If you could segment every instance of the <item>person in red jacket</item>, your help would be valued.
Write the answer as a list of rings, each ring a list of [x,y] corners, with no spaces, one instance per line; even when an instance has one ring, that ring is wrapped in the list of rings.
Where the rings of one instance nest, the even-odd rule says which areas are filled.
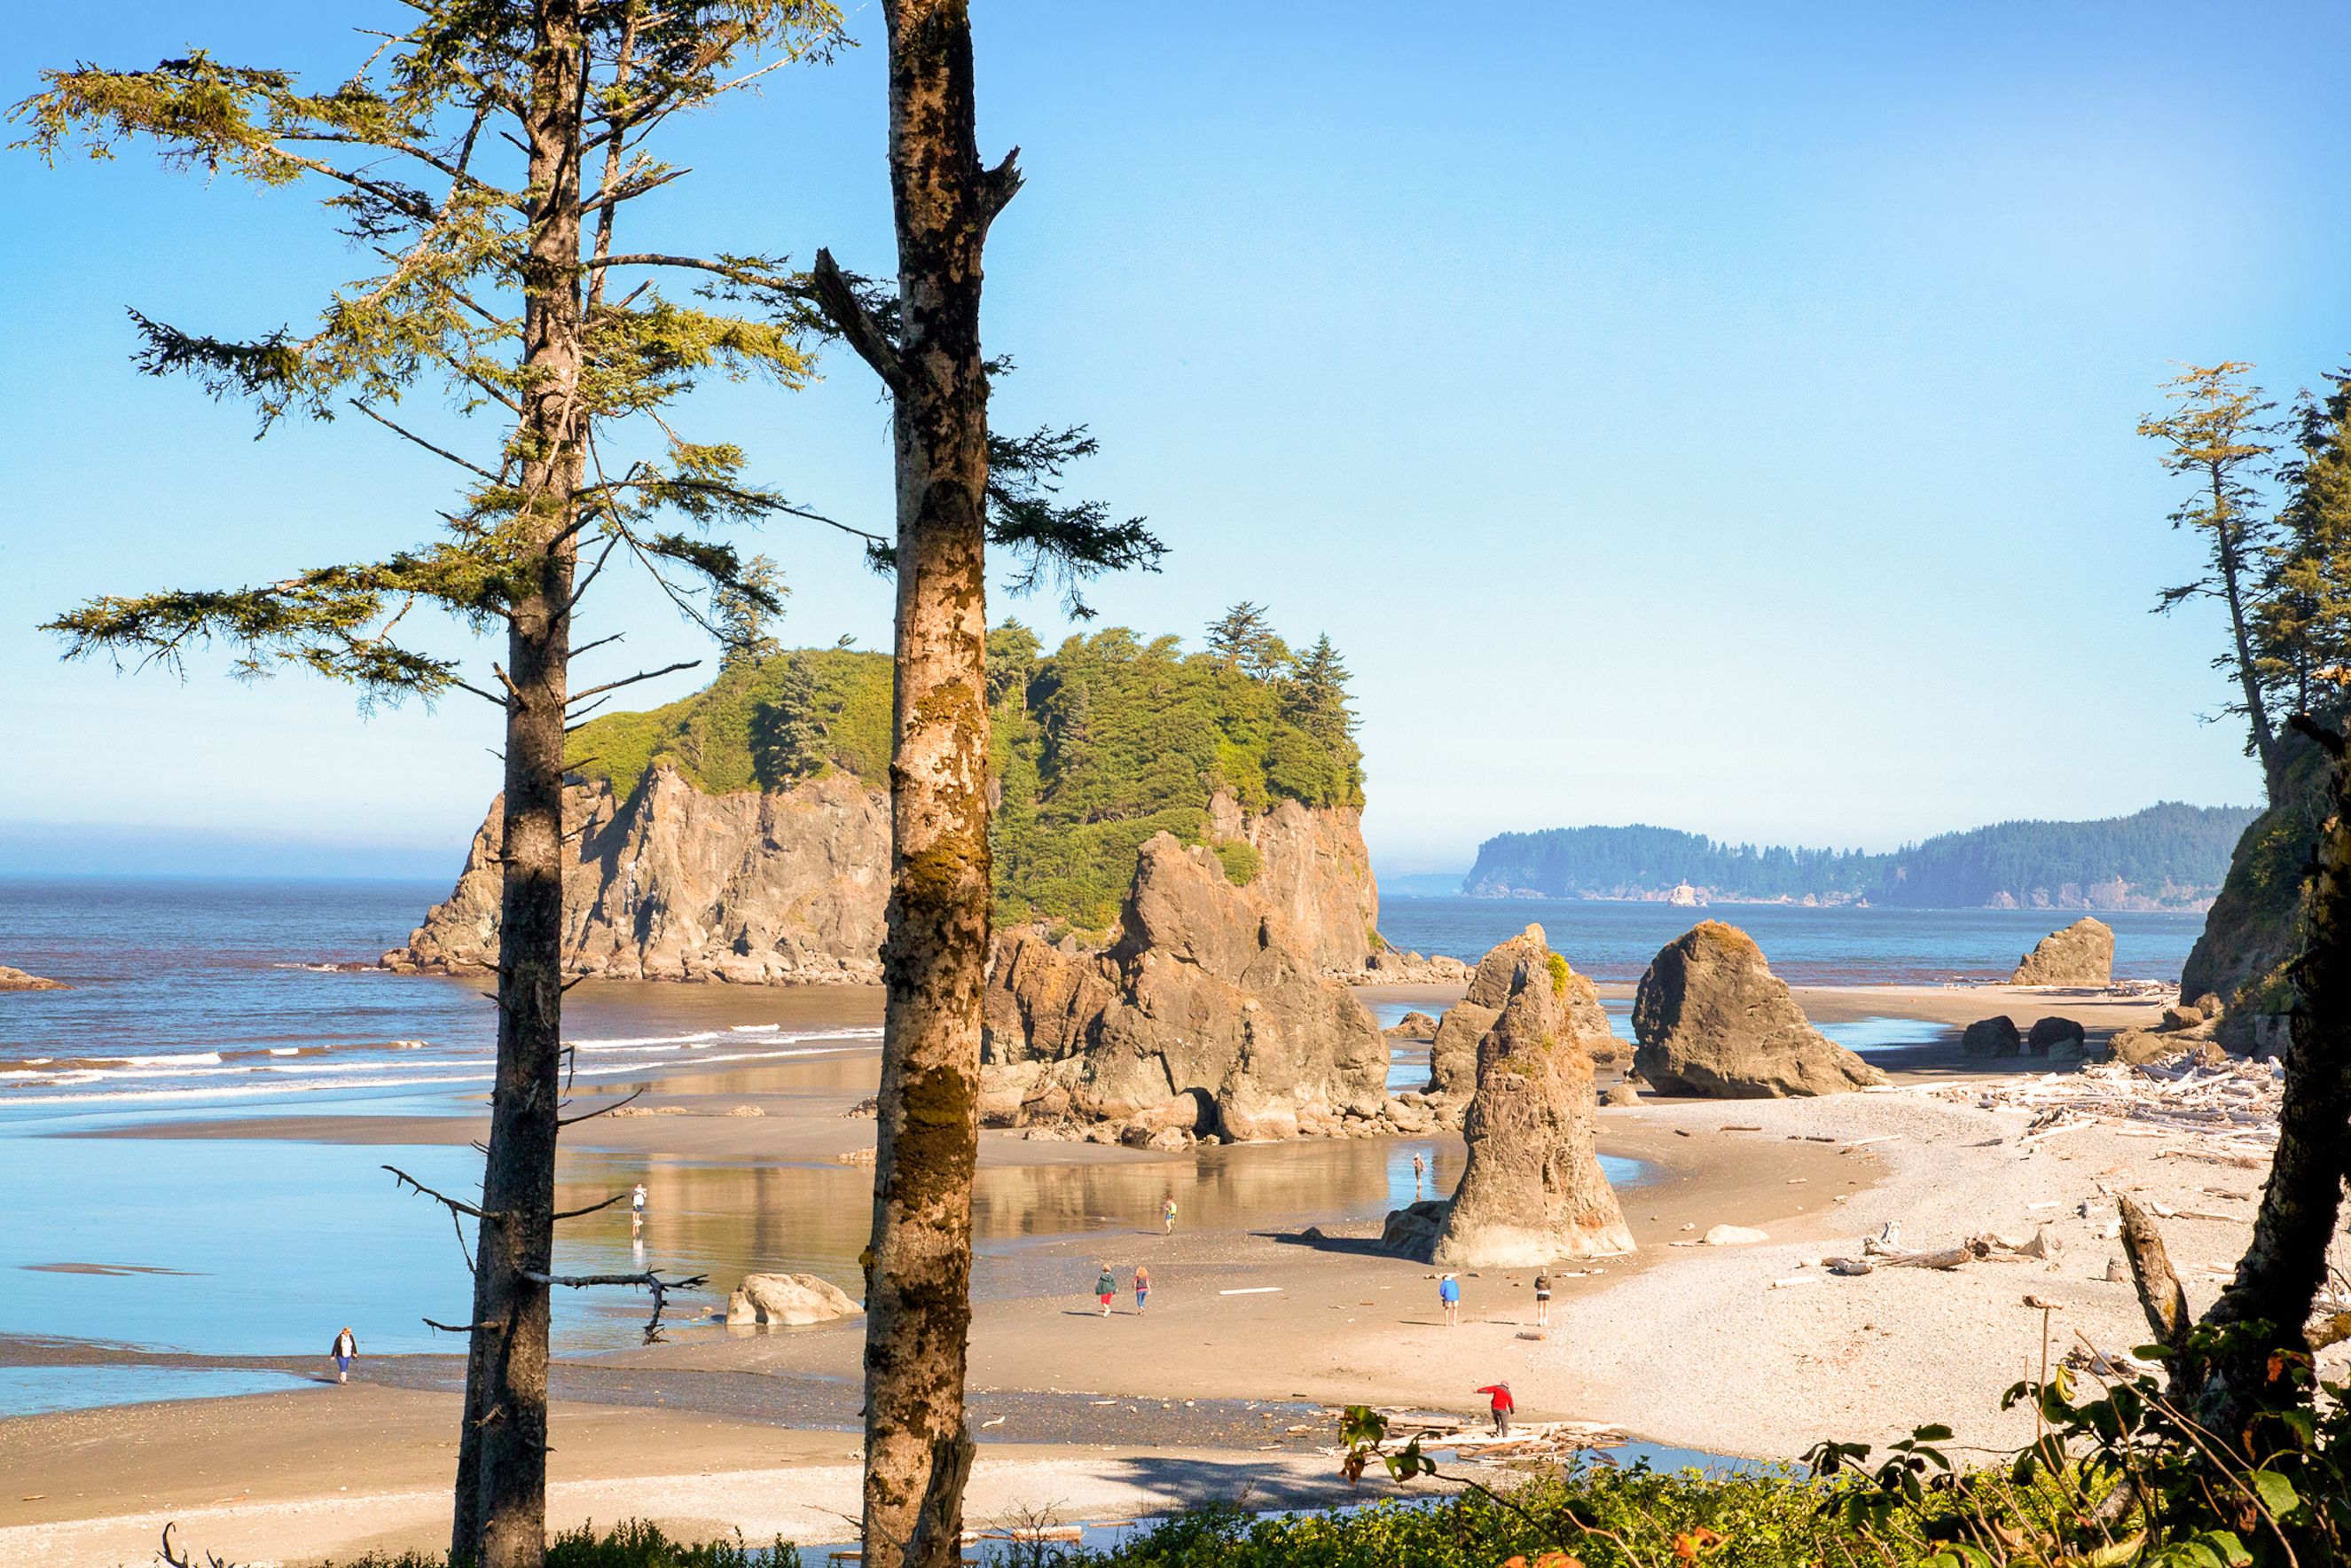
[[[1509,1437],[1510,1416],[1515,1412],[1515,1402],[1507,1382],[1479,1387],[1475,1391],[1490,1396],[1490,1411],[1496,1435],[1501,1437]]]

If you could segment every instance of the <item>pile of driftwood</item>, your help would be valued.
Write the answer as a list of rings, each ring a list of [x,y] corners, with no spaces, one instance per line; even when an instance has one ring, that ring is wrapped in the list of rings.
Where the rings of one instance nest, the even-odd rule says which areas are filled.
[[[1580,1421],[1514,1422],[1507,1437],[1492,1432],[1489,1418],[1460,1416],[1416,1409],[1382,1409],[1388,1418],[1387,1441],[1395,1448],[1417,1438],[1424,1453],[1449,1452],[1464,1462],[1494,1462],[1531,1458],[1563,1458],[1580,1452],[1619,1446],[1629,1439],[1623,1431],[1602,1425]],[[1332,1448],[1324,1451],[1336,1456],[1343,1451]]]
[[[1889,1222],[1876,1237],[1865,1238],[1861,1257],[1823,1257],[1822,1266],[1829,1274],[1846,1277],[1869,1275],[1881,1269],[1909,1268],[1950,1270],[1977,1261],[2050,1260],[2055,1257],[2059,1243],[2043,1228],[2036,1228],[2032,1237],[2020,1239],[1987,1230],[1949,1247],[1926,1249],[1908,1249],[1899,1245],[1897,1228]]]
[[[2095,1126],[2116,1128],[2126,1135],[2192,1139],[2194,1156],[2233,1165],[2247,1159],[2265,1167],[2275,1146],[2284,1074],[2281,1064],[2225,1057],[2208,1046],[2202,1052],[2162,1064],[2134,1065],[2114,1061],[2089,1064],[2072,1073],[2055,1073],[1991,1084],[1940,1085],[1924,1092],[1934,1097],[1970,1101],[1982,1110],[2022,1109],[2034,1113],[2019,1144],[2029,1149],[2068,1131]]]

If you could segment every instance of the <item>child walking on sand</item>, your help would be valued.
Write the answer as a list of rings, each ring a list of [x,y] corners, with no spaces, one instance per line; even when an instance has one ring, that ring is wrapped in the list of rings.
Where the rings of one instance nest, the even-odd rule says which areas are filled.
[[[1112,1314],[1113,1302],[1117,1291],[1117,1281],[1109,1265],[1105,1262],[1102,1267],[1095,1287],[1102,1315],[1106,1317]]]
[[[1143,1315],[1147,1310],[1147,1301],[1151,1287],[1151,1280],[1147,1267],[1138,1264],[1134,1273],[1133,1287],[1138,1315]]]
[[[351,1328],[346,1325],[336,1335],[330,1350],[330,1356],[337,1367],[339,1384],[347,1384],[349,1370],[357,1354],[355,1336]]]
[[[1178,1213],[1176,1201],[1171,1194],[1163,1203],[1163,1212],[1164,1232],[1171,1235]]]

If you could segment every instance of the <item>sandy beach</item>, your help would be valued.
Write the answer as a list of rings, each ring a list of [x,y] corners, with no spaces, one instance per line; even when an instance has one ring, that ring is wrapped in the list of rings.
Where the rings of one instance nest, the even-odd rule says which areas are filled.
[[[1957,1027],[1993,1012],[2076,1017],[2094,1035],[2153,1018],[2153,998],[1980,988],[1876,987],[1798,992],[1815,1019],[1908,1017],[1949,1027],[1950,1038],[1882,1054],[1893,1088],[1812,1101],[1650,1102],[1601,1113],[1601,1149],[1639,1173],[1619,1194],[1640,1251],[1560,1274],[1552,1328],[1536,1334],[1529,1273],[1470,1274],[1459,1328],[1441,1324],[1430,1270],[1371,1247],[1405,1147],[1427,1148],[1441,1176],[1458,1170],[1458,1138],[1237,1146],[1179,1156],[985,1134],[970,1384],[984,1447],[970,1513],[983,1522],[1049,1504],[1065,1519],[1122,1518],[1245,1488],[1330,1488],[1331,1406],[1359,1401],[1469,1412],[1479,1384],[1508,1378],[1528,1419],[1586,1419],[1671,1448],[1783,1461],[1824,1437],[1880,1442],[1937,1418],[1987,1452],[2030,1437],[2029,1417],[1998,1412],[2000,1390],[2036,1364],[2043,1324],[2025,1294],[2056,1301],[2054,1342],[2122,1351],[2142,1337],[2131,1286],[2105,1281],[2113,1192],[2131,1189],[2183,1214],[2166,1232],[2196,1305],[2242,1248],[2261,1174],[2177,1155],[2183,1140],[2096,1126],[2020,1145],[2026,1112],[1978,1108],[1976,1091],[2030,1073],[1956,1055]],[[455,1412],[453,1356],[365,1358],[352,1385],[0,1420],[0,1560],[109,1563],[143,1557],[168,1516],[240,1560],[290,1562],[437,1539]],[[853,1509],[861,1322],[786,1332],[733,1331],[686,1316],[662,1344],[565,1358],[557,1374],[557,1521],[650,1516],[690,1532],[838,1541]],[[649,1161],[655,1210],[696,1208],[701,1229],[676,1233],[714,1257],[741,1241],[720,1213],[773,1211],[823,1253],[853,1260],[868,1174],[839,1157],[871,1142],[872,1123],[841,1114],[872,1088],[876,1057],[864,1048],[776,1066],[660,1078],[629,1108],[567,1133],[566,1196]],[[138,1138],[272,1140],[351,1146],[465,1143],[480,1133],[475,1106],[441,1117],[318,1114],[136,1124]],[[1832,1279],[1818,1265],[1891,1222],[1916,1247],[2046,1225],[2055,1258]],[[1100,1319],[1086,1291],[1099,1264],[1152,1268],[1152,1310]],[[1728,1249],[1692,1244],[1719,1223],[1761,1228],[1769,1241]],[[1171,1237],[1155,1220],[1159,1195],[1181,1193],[1184,1218]],[[1365,1000],[1441,1005],[1445,993],[1403,987]]]

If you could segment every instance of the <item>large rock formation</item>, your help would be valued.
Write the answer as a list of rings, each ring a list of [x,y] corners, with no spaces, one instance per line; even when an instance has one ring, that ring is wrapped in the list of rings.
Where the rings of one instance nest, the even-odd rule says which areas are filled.
[[[6,966],[0,966],[0,992],[48,990],[71,988],[61,982]]]
[[[2286,754],[2281,778],[2269,808],[2247,828],[2234,850],[2228,873],[2180,976],[2182,998],[2217,994],[2223,1007],[2218,1038],[2232,1050],[2282,1051],[2288,1040],[2295,991],[2286,970],[2303,946],[2307,867],[2310,863],[2332,800],[2327,759],[2319,747],[2296,733],[2280,737]]]
[[[627,979],[716,980],[753,983],[874,981],[887,887],[890,828],[886,798],[849,775],[834,774],[782,790],[708,795],[664,765],[653,768],[624,800],[602,782],[571,785],[565,792],[565,826],[577,848],[565,877],[565,967],[567,973]],[[500,803],[494,801],[451,898],[433,909],[404,946],[383,956],[389,967],[446,972],[491,967],[498,948]]]
[[[1213,1134],[1237,1142],[1341,1134],[1386,1114],[1387,1044],[1368,1011],[1303,952],[1280,908],[1255,887],[1235,886],[1216,853],[1161,833],[1144,844],[1115,943],[1103,954],[1063,952],[1033,933],[1015,934],[995,956],[986,998],[982,1114],[996,1124],[1119,1121],[1137,1143],[1165,1133],[1181,1140]]]
[[[2103,988],[2111,984],[2114,941],[2113,929],[2095,918],[2086,916],[2043,938],[2022,960],[2009,982],[2018,986],[2090,987]]]
[[[1543,927],[1531,923],[1522,932],[1489,950],[1472,976],[1464,998],[1443,1014],[1431,1043],[1428,1096],[1464,1102],[1476,1089],[1479,1043],[1501,1014],[1519,969],[1529,962],[1549,968],[1555,965],[1562,977],[1562,1003],[1568,1032],[1593,1060],[1614,1061],[1620,1045],[1612,1032],[1593,983],[1551,952]]]
[[[877,980],[890,859],[887,797],[841,770],[782,789],[707,793],[668,765],[655,765],[625,799],[602,779],[570,784],[565,793],[565,825],[576,850],[565,877],[565,972],[616,979],[714,980],[744,983],[871,983]],[[1247,843],[1257,852],[1250,894],[1282,916],[1290,943],[1313,970],[1351,973],[1364,969],[1377,916],[1376,889],[1355,810],[1310,809],[1291,800],[1251,816],[1222,792],[1211,801],[1209,835],[1216,843]],[[397,971],[458,972],[494,965],[500,917],[500,802],[494,800],[455,890],[383,963]]]
[[[1630,1251],[1635,1244],[1594,1152],[1593,1072],[1573,1013],[1577,998],[1571,971],[1550,954],[1537,926],[1505,946],[1512,951],[1504,1003],[1477,1045],[1476,1086],[1463,1125],[1468,1161],[1430,1254],[1433,1263],[1452,1268],[1528,1267],[1560,1260]]]
[[[1742,930],[1707,920],[1660,951],[1639,983],[1631,1020],[1638,1041],[1634,1069],[1660,1093],[1738,1098],[1810,1096],[1885,1083],[1885,1074],[1813,1030],[1782,982],[1771,973],[1762,952]]]

